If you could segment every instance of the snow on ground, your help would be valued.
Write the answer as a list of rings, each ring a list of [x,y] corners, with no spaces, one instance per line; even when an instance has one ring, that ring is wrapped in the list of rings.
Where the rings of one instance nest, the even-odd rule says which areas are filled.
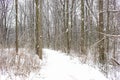
[[[100,73],[98,69],[95,69],[91,67],[86,64],[81,64],[78,59],[74,58],[71,57],[66,55],[65,53],[61,54],[61,52],[59,52],[47,49],[44,49],[44,54],[43,65],[41,69],[40,76],[40,80],[107,80],[101,72]]]
[[[36,71],[37,72],[33,72],[31,71],[29,76],[26,77],[28,78],[21,78],[21,76],[19,76],[15,77],[12,72],[10,73],[8,74],[15,78],[9,79],[11,78],[7,79],[8,75],[7,73],[5,73],[0,75],[0,80],[109,80],[107,79],[106,79],[104,75],[99,71],[99,69],[88,66],[90,65],[85,64],[81,64],[77,58],[72,57],[68,56],[64,53],[58,52],[60,51],[55,51],[47,49],[44,49],[43,52],[44,53],[43,56],[44,56],[41,64],[41,69]],[[38,62],[40,61],[39,59]]]
[[[19,49],[19,50],[18,54],[15,53],[15,49],[3,49],[1,50],[0,48],[0,80],[28,80],[29,75],[31,72],[35,72],[39,70],[40,70],[40,61],[38,56],[37,55],[29,54],[27,49]]]

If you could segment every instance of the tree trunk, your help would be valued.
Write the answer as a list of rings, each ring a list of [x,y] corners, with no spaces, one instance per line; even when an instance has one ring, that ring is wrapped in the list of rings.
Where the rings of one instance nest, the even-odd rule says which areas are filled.
[[[70,53],[70,48],[69,35],[69,23],[68,25],[69,21],[69,0],[67,0],[66,5],[67,9],[66,7],[66,33],[67,45],[67,51],[65,52]]]
[[[39,10],[39,0],[35,0],[36,4],[36,54],[38,54],[39,58],[42,59],[42,32],[41,28],[42,30],[41,21],[42,21],[41,18],[41,8],[42,10],[41,6],[42,8],[42,3],[41,2],[43,1],[40,0],[40,13]]]
[[[107,22],[106,33],[109,34],[109,19],[110,15],[109,10],[109,0],[107,0]],[[106,40],[107,44],[106,42],[107,45],[106,46],[106,51],[108,54],[109,50],[109,37],[107,37]]]
[[[15,41],[16,45],[16,53],[18,53],[18,0],[15,0],[15,4],[16,14],[16,43]]]
[[[81,0],[81,36],[80,41],[81,39],[80,44],[81,48],[80,46],[81,50],[80,48],[82,54],[85,54],[85,43],[84,39],[85,41],[85,37],[84,24],[84,0]]]
[[[105,51],[104,44],[104,38],[103,40],[104,35],[100,33],[103,33],[104,32],[104,28],[103,17],[103,0],[99,0],[99,25],[98,30],[99,28],[98,36],[100,41],[98,46],[99,50],[99,62],[102,64],[106,63],[105,62],[105,58],[104,49]]]

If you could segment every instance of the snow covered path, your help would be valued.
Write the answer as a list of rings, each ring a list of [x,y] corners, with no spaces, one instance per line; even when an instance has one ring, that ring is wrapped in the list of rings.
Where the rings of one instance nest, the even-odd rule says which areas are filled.
[[[95,69],[86,64],[81,64],[79,60],[78,61],[77,57],[72,57],[68,56],[64,53],[61,53],[61,52],[48,49],[43,49],[43,60],[41,61],[39,60],[38,56],[29,54],[28,53],[27,51],[22,54],[19,55],[23,55],[20,57],[23,58],[26,65],[30,70],[30,75],[25,73],[22,73],[26,75],[26,77],[23,77],[19,75],[17,75],[16,77],[14,69],[13,71],[12,69],[11,71],[12,67],[17,67],[14,63],[13,65],[15,66],[9,66],[7,70],[8,71],[4,70],[6,68],[2,68],[3,73],[0,72],[0,80],[109,80],[107,79],[106,79],[104,75],[100,72],[99,71],[98,69]],[[41,63],[41,65],[39,69],[35,71],[32,71],[31,65],[33,68],[36,64],[38,66],[40,65],[40,61]],[[10,54],[6,53],[6,57],[11,56],[9,55],[13,56]],[[21,73],[21,69],[17,70],[20,71],[17,73]],[[25,69],[23,68],[23,71],[27,71],[25,67]],[[31,59],[33,59],[32,61],[31,63]],[[5,67],[4,65],[3,67]],[[26,66],[22,66],[24,67]],[[22,68],[21,66],[20,68]],[[10,58],[11,60],[11,57]]]
[[[103,75],[102,73],[95,69],[85,64],[78,63],[80,62],[75,58],[71,58],[70,56],[66,56],[65,54],[62,54],[59,52],[47,49],[44,49],[44,53],[45,51],[44,55],[43,64],[40,74],[40,79],[38,80],[107,80]]]

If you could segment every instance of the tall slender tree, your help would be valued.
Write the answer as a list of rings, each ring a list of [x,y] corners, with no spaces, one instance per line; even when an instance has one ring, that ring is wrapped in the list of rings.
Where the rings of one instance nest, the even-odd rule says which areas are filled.
[[[67,51],[65,52],[70,53],[70,47],[69,34],[69,0],[67,0],[66,3],[66,40],[67,44],[66,48],[67,46]]]
[[[18,0],[15,0],[15,4],[16,16],[16,43],[15,41],[16,45],[16,54],[18,51]]]
[[[115,38],[113,44],[113,46],[114,50],[113,48],[113,58],[116,59],[116,46],[117,42]],[[115,17],[116,13],[114,13],[113,16],[113,22],[114,22],[113,26],[114,28],[114,32],[112,33],[116,34],[116,30]],[[113,5],[115,11],[116,9],[116,0],[113,0]]]
[[[104,35],[100,33],[104,33],[104,28],[103,15],[103,0],[99,0],[99,20],[98,33],[98,37],[100,41],[98,46],[99,50],[98,48],[99,52],[99,62],[102,64],[106,63],[105,62],[105,56],[104,49],[105,51],[104,42],[104,38],[103,40]]]
[[[63,18],[64,24],[64,33],[63,31],[64,35],[64,40],[63,38],[64,43],[65,44],[63,44],[65,49],[63,50],[67,53],[70,53],[70,49],[69,36],[69,0],[64,0],[63,11],[63,16],[64,20]]]
[[[42,26],[41,26],[41,21],[43,20],[41,19],[42,10],[41,9],[42,9],[42,0],[40,0],[40,2],[39,2],[39,0],[35,0],[35,3],[36,3],[36,54],[38,54],[39,58],[42,59]],[[40,5],[40,10],[39,10],[39,5]],[[40,4],[39,3],[40,3]]]
[[[109,8],[109,0],[107,0],[107,22],[106,33],[109,34],[109,27],[110,29],[109,24],[109,19],[110,15]],[[107,54],[109,51],[109,37],[107,37],[106,40],[107,43],[106,48]]]
[[[84,39],[85,41],[85,37],[84,24],[84,19],[85,21],[84,14],[84,0],[81,0],[81,31],[80,34],[81,34],[80,38],[81,36],[80,40],[80,44],[81,48],[80,46],[81,50],[80,48],[81,52],[82,53],[84,54],[85,52],[85,43]]]

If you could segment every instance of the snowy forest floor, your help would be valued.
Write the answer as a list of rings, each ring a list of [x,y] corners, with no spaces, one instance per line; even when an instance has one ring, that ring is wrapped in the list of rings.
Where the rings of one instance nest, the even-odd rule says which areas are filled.
[[[20,49],[18,54],[16,56],[16,54],[13,49],[7,50],[9,49],[4,49],[6,50],[0,50],[0,80],[115,80],[114,78],[110,79],[107,79],[99,70],[99,68],[95,67],[96,66],[92,67],[91,66],[87,64],[82,64],[84,63],[80,62],[80,58],[73,56],[69,56],[65,54],[67,53],[63,53],[59,51],[56,51],[48,49],[43,49],[43,58],[42,62],[38,57],[37,55],[36,55],[32,52],[30,52],[25,49]],[[120,80],[120,79],[118,76],[116,80]],[[118,75],[120,75],[120,72],[118,72]],[[116,77],[115,75],[114,77]]]

